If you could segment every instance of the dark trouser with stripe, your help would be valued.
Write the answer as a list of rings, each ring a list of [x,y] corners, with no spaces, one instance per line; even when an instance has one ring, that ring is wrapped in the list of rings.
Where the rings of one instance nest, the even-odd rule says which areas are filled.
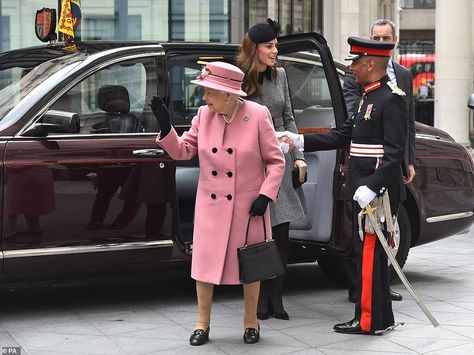
[[[354,245],[357,264],[357,273],[361,281],[357,287],[359,299],[355,307],[355,317],[360,321],[362,330],[368,332],[372,332],[376,330],[382,330],[394,324],[394,319],[390,295],[390,290],[387,257],[380,242],[375,234],[366,234],[362,243],[358,234],[358,228],[357,215],[361,210],[358,204],[354,203],[354,234],[355,241]]]

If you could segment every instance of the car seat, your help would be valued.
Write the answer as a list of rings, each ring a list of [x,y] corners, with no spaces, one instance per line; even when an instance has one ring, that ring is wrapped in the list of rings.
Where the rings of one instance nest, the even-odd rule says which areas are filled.
[[[138,120],[136,116],[130,113],[130,101],[128,92],[125,87],[117,85],[105,85],[100,87],[98,93],[98,104],[99,108],[107,113],[105,121],[105,129],[110,130],[109,133],[135,133],[138,125]]]

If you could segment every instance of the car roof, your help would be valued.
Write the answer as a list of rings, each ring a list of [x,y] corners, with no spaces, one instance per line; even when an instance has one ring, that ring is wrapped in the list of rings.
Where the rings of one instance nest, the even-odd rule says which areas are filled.
[[[93,54],[110,50],[131,47],[138,47],[148,45],[161,45],[164,50],[180,49],[181,50],[192,51],[207,48],[219,49],[227,51],[236,50],[239,46],[236,44],[211,43],[191,42],[170,42],[148,41],[85,41],[83,42],[77,42],[74,47],[67,47],[63,45],[48,45],[22,48],[0,53],[0,70],[7,69],[13,67],[31,68],[49,60],[72,54],[77,52]]]
[[[218,52],[236,52],[240,44],[232,43],[202,42],[171,42],[149,41],[82,41],[76,43],[75,48],[67,47],[63,45],[47,45],[22,48],[0,53],[0,70],[8,69],[13,67],[30,68],[34,67],[46,61],[69,55],[76,52],[93,54],[110,50],[123,48],[125,50],[130,47],[140,47],[150,45],[158,45],[162,47],[165,52],[177,50],[183,53],[189,52],[193,54],[197,54],[201,52],[204,56],[207,51],[214,50]],[[344,70],[345,64],[335,61],[336,68],[340,70]],[[314,56],[310,54],[304,55],[302,52],[299,56],[314,59]]]

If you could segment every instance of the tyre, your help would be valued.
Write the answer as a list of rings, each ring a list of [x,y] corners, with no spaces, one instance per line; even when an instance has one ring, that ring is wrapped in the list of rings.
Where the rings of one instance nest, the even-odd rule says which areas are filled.
[[[402,203],[399,210],[397,223],[395,227],[395,236],[397,247],[395,251],[396,260],[402,269],[405,264],[408,256],[411,243],[411,233],[410,222],[406,210]],[[391,280],[397,277],[396,272],[393,267],[389,260],[389,276]]]

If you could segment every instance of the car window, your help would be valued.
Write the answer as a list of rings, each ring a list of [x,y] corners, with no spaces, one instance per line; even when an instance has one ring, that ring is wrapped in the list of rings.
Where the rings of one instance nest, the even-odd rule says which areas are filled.
[[[0,121],[4,119],[10,111],[18,105],[22,99],[26,98],[28,94],[42,84],[46,80],[53,75],[59,73],[61,70],[70,69],[77,63],[83,61],[87,56],[87,54],[75,53],[70,55],[35,64],[35,58],[31,58],[27,56],[21,60],[16,60],[0,59]],[[27,66],[34,64],[34,66]]]
[[[189,58],[183,58],[173,62],[169,72],[170,78],[170,84],[171,90],[170,94],[171,100],[171,107],[173,114],[173,124],[176,126],[189,126],[199,107],[205,104],[205,102],[202,98],[204,94],[202,87],[193,84],[189,81],[195,79],[201,69],[202,65],[197,63],[196,57],[191,57]]]
[[[72,88],[51,105],[50,109],[78,113],[81,128],[79,134],[104,134],[158,132],[158,125],[148,104],[152,96],[156,94],[156,67],[154,58],[144,58],[112,64],[87,77]]]
[[[328,84],[324,70],[317,56],[310,56],[311,60],[298,58],[298,56],[287,55],[279,57],[279,65],[285,69],[287,74],[293,110],[298,128],[322,128],[335,127],[334,113]],[[201,87],[190,83],[198,75],[202,64],[198,64],[196,56],[182,56],[170,62],[170,66],[171,108],[173,112],[173,125],[178,126],[189,126],[199,107],[206,103],[201,99],[204,93]]]
[[[286,70],[289,86],[292,105],[296,123],[299,128],[322,128],[335,127],[335,118],[327,79],[323,68],[321,64],[318,60],[310,60],[286,56],[279,57],[279,64]]]

